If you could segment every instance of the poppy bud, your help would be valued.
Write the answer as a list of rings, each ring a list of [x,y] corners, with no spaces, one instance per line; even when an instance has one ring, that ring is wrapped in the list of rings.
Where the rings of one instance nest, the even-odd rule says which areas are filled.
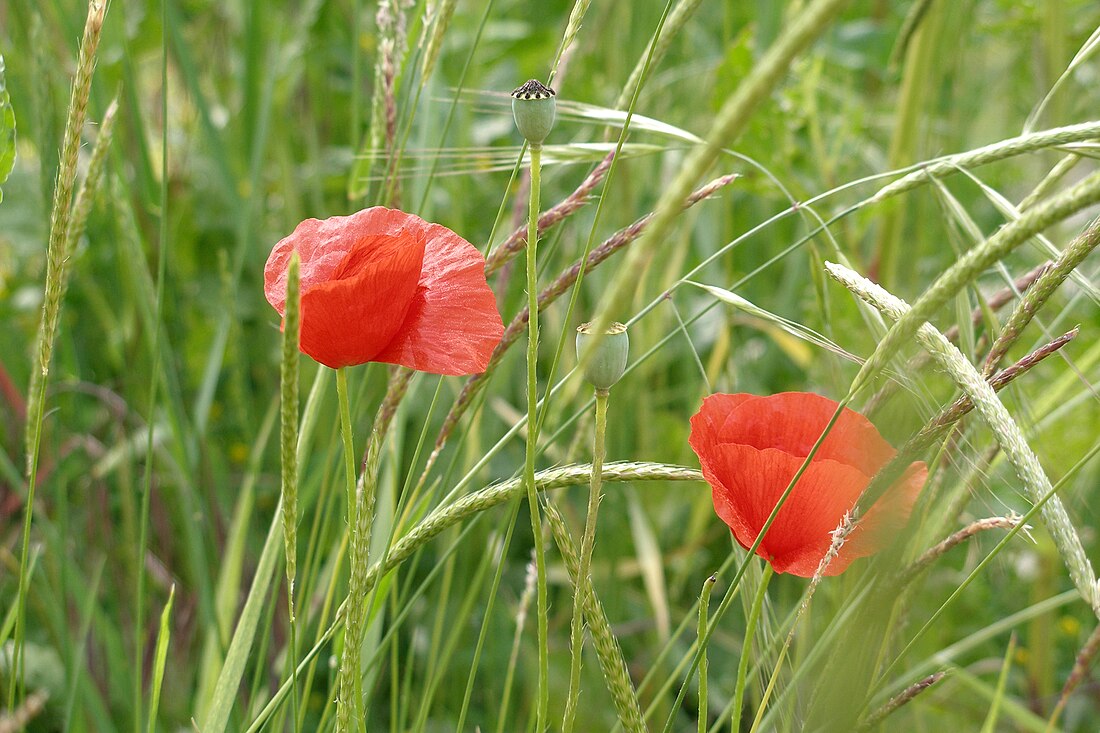
[[[556,103],[556,91],[533,79],[523,84],[511,93],[514,118],[519,131],[534,148],[540,146],[549,134],[555,121]]]
[[[589,359],[584,372],[585,379],[598,390],[608,390],[621,378],[626,368],[629,346],[627,327],[621,323],[612,323],[589,357],[585,351],[590,348],[593,335],[591,323],[585,323],[578,327],[577,344],[578,360]]]

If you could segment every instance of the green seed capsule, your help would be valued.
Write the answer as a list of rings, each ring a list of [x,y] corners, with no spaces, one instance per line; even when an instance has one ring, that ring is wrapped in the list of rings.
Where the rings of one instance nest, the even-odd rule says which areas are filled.
[[[554,124],[556,109],[556,92],[533,78],[511,92],[513,115],[518,129],[531,146],[540,146],[549,134]]]
[[[608,390],[621,378],[626,368],[629,348],[629,340],[626,326],[621,323],[613,323],[609,327],[591,355],[584,371],[585,379],[598,390]],[[593,339],[592,324],[586,323],[578,327],[577,348],[578,360],[582,360]]]

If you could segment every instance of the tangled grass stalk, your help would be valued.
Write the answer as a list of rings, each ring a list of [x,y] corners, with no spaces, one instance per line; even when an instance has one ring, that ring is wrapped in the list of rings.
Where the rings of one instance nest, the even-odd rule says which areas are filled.
[[[921,326],[943,305],[987,268],[1010,253],[1034,235],[1055,223],[1100,200],[1100,172],[1096,172],[1046,202],[1036,206],[1003,227],[992,236],[962,256],[936,280],[890,329],[864,364],[851,385],[849,396],[855,396],[881,372],[901,345],[916,335]]]
[[[620,646],[612,631],[604,609],[592,586],[591,577],[580,574],[580,559],[560,513],[551,503],[545,506],[546,517],[571,579],[576,587],[603,675],[623,728],[629,733],[642,733],[647,730],[642,715],[639,702]]]
[[[1052,491],[1052,484],[1019,427],[997,397],[992,387],[951,343],[929,323],[922,322],[914,335],[918,342],[952,378],[973,403],[977,412],[989,427],[1019,476],[1033,502],[1038,503]],[[1041,516],[1080,595],[1100,618],[1100,599],[1097,592],[1095,575],[1078,533],[1058,496],[1054,494],[1043,507]],[[826,263],[826,272],[854,294],[877,308],[899,324],[914,312],[905,302],[849,269],[833,263]]]
[[[521,476],[466,495],[454,502],[437,508],[391,546],[385,556],[370,566],[364,579],[366,590],[374,590],[384,575],[394,570],[442,532],[474,515],[525,495],[526,483]],[[676,465],[644,462],[620,461],[603,465],[602,479],[606,483],[664,481],[704,482],[699,470]],[[535,473],[535,487],[541,492],[590,483],[591,464],[577,464],[553,468]],[[336,619],[318,638],[317,642],[298,662],[297,673],[303,673],[344,622],[347,608],[346,602],[338,611]],[[257,733],[290,692],[291,680],[286,680],[253,720],[246,733]],[[219,684],[228,694],[238,683],[244,667],[234,671],[233,679],[219,679]],[[208,723],[203,729],[223,730],[225,719],[218,719],[216,727]],[[277,537],[280,525],[272,526],[272,537]],[[234,643],[245,643],[235,635]],[[265,545],[265,558],[269,554]]]

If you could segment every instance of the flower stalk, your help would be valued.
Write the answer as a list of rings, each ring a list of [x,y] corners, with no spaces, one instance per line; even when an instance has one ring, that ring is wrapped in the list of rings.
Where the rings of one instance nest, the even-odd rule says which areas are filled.
[[[354,522],[351,526],[349,546],[350,566],[348,596],[341,610],[345,616],[345,634],[339,674],[339,697],[337,701],[337,731],[353,730],[352,721],[361,721],[360,705],[363,699],[360,670],[360,656],[368,613],[374,604],[371,592],[376,588],[370,572],[369,557],[371,534],[375,516],[376,489],[382,446],[398,405],[405,393],[413,372],[403,367],[396,367],[391,373],[387,394],[377,411],[354,492],[355,499]],[[384,555],[381,562],[386,563],[388,558]]]
[[[342,367],[336,370],[340,426],[343,448],[345,483],[347,506],[347,518],[348,526],[353,528],[355,524],[356,503],[355,498],[355,487],[356,479],[354,446],[350,413],[350,401],[348,391],[346,368]]]
[[[584,377],[594,388],[595,400],[593,453],[588,510],[580,550],[578,570],[579,577],[590,579],[591,559],[594,546],[599,505],[602,500],[601,490],[603,465],[606,455],[607,412],[610,389],[623,375],[628,359],[629,339],[625,325],[616,323],[609,328],[602,339],[597,340],[590,328],[590,323],[579,326],[576,343],[578,363],[585,364]],[[572,731],[579,693],[584,633],[583,602],[580,583],[575,588],[570,634],[571,654],[571,671],[563,724],[565,733]]]
[[[539,331],[538,317],[537,252],[540,197],[542,144],[552,128],[555,116],[555,91],[534,80],[530,80],[512,92],[514,117],[518,129],[529,143],[530,169],[530,184],[526,254],[526,285],[530,318],[528,324],[528,343],[526,363],[527,383],[527,435],[524,472],[533,536],[536,572],[537,597],[538,693],[536,709],[537,731],[545,730],[549,703],[548,620],[545,552],[534,472],[538,435],[537,404],[537,366]]]
[[[540,193],[541,146],[531,145],[530,150],[530,163],[531,177],[528,236],[526,259],[526,272],[529,307],[532,316],[529,320],[527,357],[527,436],[524,472],[535,549],[539,675],[537,710],[538,730],[544,730],[549,700],[548,681],[548,619],[545,558],[538,501],[534,480],[534,466],[537,450],[538,429],[537,414],[537,364],[539,329],[537,311],[537,223]]]
[[[609,389],[596,389],[594,444],[588,511],[579,554],[578,576],[590,579],[591,563],[599,505],[601,501],[602,468],[606,453],[605,439],[606,433],[606,420]],[[570,678],[563,723],[565,733],[572,732],[579,693],[584,631],[584,619],[581,587],[578,583],[575,587],[570,632],[571,661]]]

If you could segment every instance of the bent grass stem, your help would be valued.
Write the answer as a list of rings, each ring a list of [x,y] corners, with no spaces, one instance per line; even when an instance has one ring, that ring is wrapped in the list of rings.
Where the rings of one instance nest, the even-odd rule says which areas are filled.
[[[709,600],[713,587],[717,580],[717,575],[713,574],[704,582],[699,601],[697,636],[698,643],[701,645],[699,670],[698,715],[698,733],[706,733],[708,720],[708,667],[707,650],[703,642],[708,624]]]

